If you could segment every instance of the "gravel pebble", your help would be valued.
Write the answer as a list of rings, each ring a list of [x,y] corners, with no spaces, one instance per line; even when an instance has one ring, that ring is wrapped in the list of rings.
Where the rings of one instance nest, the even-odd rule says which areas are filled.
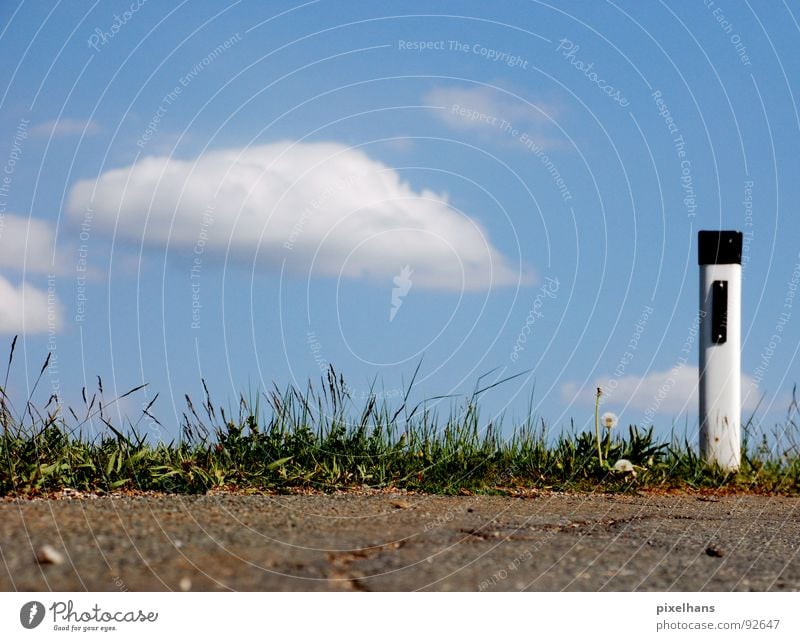
[[[65,560],[63,555],[59,551],[49,544],[45,544],[37,550],[36,558],[39,564],[44,565],[59,565],[63,564]]]

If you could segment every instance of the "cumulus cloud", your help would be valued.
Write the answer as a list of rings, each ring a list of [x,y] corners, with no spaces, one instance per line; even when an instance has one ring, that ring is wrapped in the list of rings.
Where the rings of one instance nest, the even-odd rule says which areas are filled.
[[[680,365],[671,369],[660,371],[653,371],[643,376],[629,376],[598,378],[588,386],[581,388],[577,383],[568,383],[562,386],[562,398],[566,401],[576,401],[592,405],[595,401],[596,387],[603,389],[603,401],[640,410],[648,415],[663,414],[678,414],[688,411],[695,411],[698,406],[698,367],[689,365]],[[756,383],[751,377],[743,374],[741,378],[743,410],[748,411],[755,409],[759,396]]]
[[[451,207],[446,196],[426,189],[415,191],[396,171],[358,150],[336,143],[294,143],[288,141],[246,148],[211,151],[191,161],[162,156],[147,157],[130,166],[105,172],[97,179],[78,182],[71,191],[67,211],[78,221],[89,208],[94,212],[93,228],[151,246],[190,252],[200,251],[220,256],[277,267],[284,263],[291,271],[337,277],[381,279],[390,278],[405,264],[414,269],[414,287],[455,290],[484,290],[491,287],[531,283],[532,277],[528,269],[511,263],[491,244],[482,225]]]
[[[89,120],[82,120],[67,118],[61,118],[56,120],[51,120],[40,123],[32,128],[32,134],[39,137],[85,135],[92,135],[97,133],[101,130],[99,126],[96,122]]]
[[[61,252],[54,253],[55,242],[53,228],[49,222],[39,219],[22,217],[12,214],[0,215],[0,268],[6,268],[25,273],[30,272],[44,274],[62,271],[64,260]]]
[[[56,331],[61,327],[62,309],[53,293],[48,297],[48,292],[37,289],[25,281],[17,287],[0,275],[0,325],[0,333],[7,334],[23,333],[28,334],[42,333],[49,330]]]
[[[516,139],[510,130],[517,129],[517,139],[524,133],[544,147],[554,146],[556,142],[552,135],[552,123],[548,117],[553,118],[558,111],[554,105],[537,103],[535,107],[499,90],[482,86],[472,87],[447,86],[433,88],[424,97],[425,103],[439,108],[435,113],[446,124],[452,128],[460,130],[471,130],[490,136],[494,139],[512,142]]]
[[[64,273],[66,263],[62,252],[56,252],[54,259],[54,233],[50,223],[39,219],[21,217],[13,214],[0,214],[0,269],[24,274],[49,274]],[[26,281],[16,286],[0,275],[0,334],[32,334],[58,330],[62,324],[62,307],[54,291],[49,294]]]

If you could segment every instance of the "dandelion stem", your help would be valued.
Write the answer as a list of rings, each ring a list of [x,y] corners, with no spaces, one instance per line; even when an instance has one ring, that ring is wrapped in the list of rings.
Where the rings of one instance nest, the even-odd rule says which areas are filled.
[[[595,428],[597,445],[598,457],[601,468],[603,464],[603,456],[601,446],[600,432],[599,425],[599,408],[600,398],[602,394],[602,390],[598,387],[596,392],[595,415]]]

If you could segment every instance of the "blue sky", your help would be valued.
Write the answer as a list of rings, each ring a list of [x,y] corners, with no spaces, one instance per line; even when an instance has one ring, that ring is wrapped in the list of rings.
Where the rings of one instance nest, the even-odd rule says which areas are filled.
[[[591,421],[595,387],[606,389],[604,408],[618,413],[622,423],[654,423],[659,431],[696,426],[697,230],[725,228],[745,231],[742,357],[746,416],[763,395],[759,416],[768,430],[785,415],[797,376],[798,326],[794,294],[800,277],[797,218],[800,123],[797,106],[800,4],[796,2],[438,2],[154,2],[128,0],[102,3],[2,3],[0,127],[0,290],[3,294],[0,340],[21,336],[9,392],[24,399],[48,351],[54,353],[39,394],[58,393],[64,404],[79,404],[81,387],[103,377],[107,398],[146,382],[149,388],[119,404],[133,416],[159,392],[155,413],[169,428],[184,410],[183,395],[200,396],[202,376],[219,402],[234,404],[239,393],[316,379],[328,363],[344,374],[358,403],[374,379],[392,403],[421,361],[416,397],[468,393],[481,383],[525,373],[485,394],[484,415],[504,414],[508,423],[525,416],[529,404],[555,428]]]

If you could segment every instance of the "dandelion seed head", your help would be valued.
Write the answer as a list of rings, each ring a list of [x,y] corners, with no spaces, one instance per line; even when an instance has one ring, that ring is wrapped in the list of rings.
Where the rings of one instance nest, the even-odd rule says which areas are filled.
[[[619,459],[614,465],[612,469],[619,472],[628,473],[635,473],[634,467],[632,463],[627,459]]]
[[[602,415],[601,419],[602,423],[606,429],[611,430],[617,425],[618,419],[617,415],[611,412],[607,412]]]

